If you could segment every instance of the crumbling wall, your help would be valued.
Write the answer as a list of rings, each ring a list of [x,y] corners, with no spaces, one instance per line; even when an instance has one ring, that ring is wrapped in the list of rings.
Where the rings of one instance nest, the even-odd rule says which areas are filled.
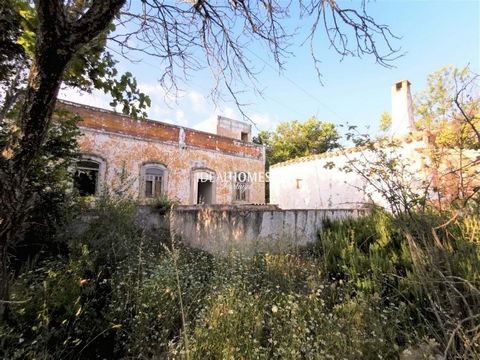
[[[234,180],[227,175],[237,172],[245,172],[253,174],[265,174],[265,159],[263,146],[234,139],[150,120],[141,121],[109,111],[61,101],[60,106],[80,115],[83,119],[79,124],[82,134],[79,140],[81,152],[86,155],[92,155],[103,160],[100,183],[112,188],[118,187],[122,177],[124,184],[128,184],[128,192],[134,196],[140,195],[141,167],[147,163],[158,163],[166,166],[166,194],[169,198],[178,200],[182,204],[191,204],[196,203],[192,172],[197,169],[204,169],[215,173],[217,177],[215,184],[215,203],[230,204],[234,202]],[[248,203],[265,203],[265,187],[263,181],[252,181],[250,185]]]
[[[244,252],[281,249],[285,247],[302,246],[315,241],[325,219],[335,220],[350,217],[358,217],[366,214],[367,210],[340,209],[332,210],[309,210],[305,209],[289,210],[282,210],[272,206],[196,206],[188,207],[184,206],[175,209],[170,215],[170,230],[173,235],[181,238],[183,242],[195,247],[214,253],[236,250]]]

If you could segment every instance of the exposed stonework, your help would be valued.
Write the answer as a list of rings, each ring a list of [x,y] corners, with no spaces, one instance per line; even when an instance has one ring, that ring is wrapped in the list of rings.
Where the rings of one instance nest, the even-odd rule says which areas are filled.
[[[111,187],[118,185],[122,169],[126,170],[132,183],[128,191],[135,195],[141,194],[142,184],[142,166],[147,163],[160,164],[166,169],[165,178],[165,195],[172,199],[176,199],[182,204],[195,204],[197,190],[194,175],[208,172],[215,175],[213,203],[230,204],[235,202],[234,179],[229,179],[227,174],[242,172],[263,174],[265,170],[265,161],[263,147],[252,143],[150,120],[137,120],[109,111],[63,101],[59,105],[70,111],[79,114],[83,120],[79,125],[82,133],[79,142],[82,154],[92,155],[103,160],[103,168],[100,172],[100,182]],[[259,181],[250,181],[248,203],[264,203],[264,183]]]

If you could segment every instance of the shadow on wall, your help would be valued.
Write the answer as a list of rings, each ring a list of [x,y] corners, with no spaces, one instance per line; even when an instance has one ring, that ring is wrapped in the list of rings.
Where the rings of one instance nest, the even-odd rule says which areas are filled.
[[[292,210],[282,210],[274,206],[224,206],[179,206],[170,213],[169,223],[171,234],[182,239],[185,243],[197,248],[213,253],[229,252],[233,250],[249,253],[253,251],[272,250],[306,245],[315,241],[325,219],[333,220],[363,216],[369,212],[365,209],[305,210],[298,209]]]

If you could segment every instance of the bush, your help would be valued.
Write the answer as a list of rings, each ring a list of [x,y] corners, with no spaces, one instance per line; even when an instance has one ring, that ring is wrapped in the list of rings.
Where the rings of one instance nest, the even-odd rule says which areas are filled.
[[[244,259],[240,257],[230,257],[214,271],[215,275],[204,306],[198,316],[189,340],[189,355],[193,358],[204,359],[243,358],[247,359],[270,358],[377,358],[378,353],[388,357],[399,351],[391,346],[392,334],[382,329],[391,327],[389,314],[394,309],[383,308],[383,313],[379,313],[380,299],[350,298],[347,285],[335,286],[325,280],[315,259],[301,259],[292,255],[275,255],[263,254],[251,259]],[[283,276],[285,282],[278,281],[279,275]],[[185,353],[186,348],[180,347]]]
[[[408,352],[417,359],[444,352],[449,358],[476,358],[478,354],[479,302],[480,253],[478,244],[480,224],[476,216],[456,216],[453,220],[434,212],[407,219],[376,211],[364,218],[325,223],[318,240],[311,248],[291,253],[259,253],[249,257],[233,252],[223,257],[216,257],[166,240],[162,242],[146,234],[136,221],[136,203],[131,199],[112,196],[107,193],[96,201],[83,225],[71,227],[56,235],[69,242],[69,257],[48,259],[34,270],[25,270],[16,280],[12,289],[13,304],[10,322],[0,327],[2,351],[0,356],[11,359],[32,358],[70,359],[157,358],[215,359],[233,358],[256,359],[281,358],[349,359],[408,358]]]
[[[469,215],[462,216],[433,212],[418,214],[408,217],[397,217],[375,210],[371,215],[362,219],[339,222],[328,222],[320,233],[318,244],[313,251],[324,260],[323,265],[331,280],[341,279],[352,285],[354,294],[378,294],[385,305],[390,305],[403,311],[397,315],[397,343],[418,341],[418,338],[434,338],[446,355],[457,356],[476,357],[480,355],[480,349],[475,340],[480,334],[480,290],[480,249],[478,241],[480,237],[480,229],[478,217]],[[410,334],[413,327],[418,330],[418,334]]]
[[[17,271],[26,263],[38,258],[47,258],[58,254],[65,255],[66,247],[64,243],[55,241],[55,235],[57,230],[69,221],[76,208],[78,199],[72,188],[71,179],[71,167],[78,152],[77,138],[80,134],[77,125],[80,117],[63,110],[56,110],[55,114],[56,120],[51,123],[47,133],[47,137],[39,155],[31,166],[32,170],[28,177],[25,190],[27,198],[31,196],[35,198],[32,208],[28,212],[21,241],[16,244],[13,250],[14,254],[11,267]],[[11,133],[4,134],[0,130],[0,145],[6,141],[16,142],[16,135]]]

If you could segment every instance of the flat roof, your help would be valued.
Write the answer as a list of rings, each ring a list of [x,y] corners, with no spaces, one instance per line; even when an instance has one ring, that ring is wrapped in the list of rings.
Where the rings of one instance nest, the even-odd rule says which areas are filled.
[[[263,145],[257,144],[203,131],[193,129],[150,119],[136,119],[130,116],[113,111],[63,100],[58,100],[58,105],[70,111],[75,112],[81,116],[83,121],[80,125],[81,127],[114,133],[135,136],[141,138],[169,142],[179,143],[181,132],[184,131],[184,140],[185,145],[189,146],[251,157],[258,159],[263,159]]]

